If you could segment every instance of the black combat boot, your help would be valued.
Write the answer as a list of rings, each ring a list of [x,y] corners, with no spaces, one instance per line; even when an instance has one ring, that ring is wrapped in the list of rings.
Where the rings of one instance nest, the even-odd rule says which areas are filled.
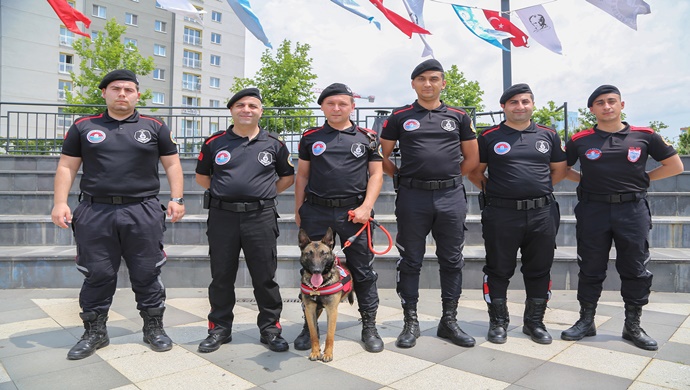
[[[596,335],[596,329],[594,321],[594,317],[596,312],[597,303],[580,302],[580,319],[569,329],[562,331],[561,335],[561,339],[571,341],[581,340],[582,338]]]
[[[372,310],[368,311],[361,311],[362,325],[361,340],[364,342],[366,351],[375,353],[383,350],[384,346],[383,342],[377,331],[375,324],[376,322],[376,310]]]
[[[437,336],[443,338],[450,339],[454,344],[465,347],[473,347],[475,344],[475,339],[467,334],[458,326],[456,317],[457,315],[458,300],[443,300],[442,304],[443,308],[443,314],[437,329]]]
[[[69,350],[67,357],[70,360],[77,360],[85,358],[94,354],[96,350],[109,345],[109,338],[107,332],[106,323],[108,318],[106,314],[98,314],[94,312],[84,312],[79,314],[84,324],[85,331],[78,343]]]
[[[533,341],[539,344],[552,344],[552,338],[546,329],[543,321],[547,304],[547,299],[533,298],[528,298],[525,303],[525,309],[523,319],[523,333],[530,336]]]
[[[636,347],[646,350],[654,351],[658,349],[657,342],[646,334],[646,333],[640,326],[640,319],[642,310],[642,306],[636,306],[625,304],[625,319],[622,337],[626,340],[632,341]]]
[[[404,327],[396,341],[396,346],[400,348],[410,348],[416,346],[416,339],[421,336],[417,314],[417,303],[406,303],[402,304],[404,319]]]
[[[306,318],[301,332],[294,341],[294,348],[301,351],[305,350],[309,350],[311,347],[311,342],[308,324],[307,325]],[[317,335],[318,333],[318,324],[317,322]]]
[[[154,307],[139,311],[144,323],[142,328],[143,336],[143,340],[146,344],[150,344],[151,350],[158,352],[163,352],[172,349],[173,344],[172,340],[168,337],[163,328],[163,314],[165,310],[165,307]]]
[[[232,341],[231,329],[219,326],[215,326],[213,329],[209,329],[207,338],[200,343],[198,347],[198,351],[204,353],[213,352],[219,349],[222,344],[228,343]]]
[[[505,343],[507,340],[507,328],[509,324],[509,314],[506,299],[504,298],[498,298],[494,299],[493,298],[491,303],[487,303],[490,320],[489,329],[487,336],[487,340],[492,343],[501,344]]]

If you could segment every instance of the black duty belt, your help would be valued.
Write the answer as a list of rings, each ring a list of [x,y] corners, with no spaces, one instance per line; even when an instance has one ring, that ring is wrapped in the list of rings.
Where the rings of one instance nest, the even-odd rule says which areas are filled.
[[[646,198],[647,194],[647,191],[637,192],[624,193],[612,194],[595,194],[589,193],[582,191],[578,191],[578,200],[583,201],[587,201],[609,203],[613,204],[620,203],[631,202]]]
[[[503,208],[508,208],[516,210],[529,210],[542,208],[554,202],[555,198],[553,194],[549,194],[538,198],[522,200],[517,200],[500,198],[490,197],[486,197],[486,204],[492,206]]]
[[[354,205],[360,205],[364,200],[364,196],[360,195],[346,198],[339,198],[335,199],[331,198],[322,198],[310,193],[306,195],[306,201],[310,203],[310,204],[335,208],[340,207],[346,207]]]
[[[461,178],[455,178],[444,180],[423,180],[412,178],[407,178],[401,177],[399,180],[400,185],[412,188],[427,190],[438,190],[442,189],[453,188],[462,183]]]
[[[82,193],[80,196],[81,200],[85,201],[91,203],[110,204],[119,205],[123,204],[140,203],[147,200],[155,198],[155,196],[143,197],[128,197],[124,196],[100,197],[95,197],[88,194]]]
[[[211,207],[233,212],[247,212],[259,210],[266,208],[272,207],[276,205],[275,199],[271,199],[248,202],[229,202],[223,201],[219,199],[211,198],[209,205]]]

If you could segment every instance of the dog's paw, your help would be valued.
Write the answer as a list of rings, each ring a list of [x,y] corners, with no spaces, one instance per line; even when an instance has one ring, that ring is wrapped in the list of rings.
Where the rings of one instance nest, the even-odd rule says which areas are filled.
[[[309,357],[309,360],[312,361],[322,360],[322,356],[320,352],[312,352]]]
[[[327,363],[332,361],[333,359],[333,354],[324,354],[321,359],[322,362]]]

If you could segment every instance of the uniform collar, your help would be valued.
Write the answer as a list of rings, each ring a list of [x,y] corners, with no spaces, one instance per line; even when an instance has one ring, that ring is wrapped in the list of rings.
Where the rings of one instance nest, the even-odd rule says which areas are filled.
[[[330,132],[338,132],[350,134],[355,134],[356,132],[356,128],[357,126],[350,121],[352,125],[348,128],[343,130],[333,129],[327,121],[324,124],[324,129],[325,129]]]
[[[505,124],[505,120],[501,122],[501,127],[504,131],[509,132],[513,132],[526,133],[524,132],[531,133],[535,133],[536,131],[536,126],[534,120],[530,119],[530,124],[526,129],[519,131],[521,130],[517,130],[510,127]]]
[[[259,133],[257,135],[252,141],[256,140],[257,141],[263,141],[268,139],[268,132],[264,130],[264,129],[260,127],[259,129]],[[243,137],[237,134],[232,131],[234,124],[230,125],[226,131],[226,134],[232,139],[243,139],[248,137]]]
[[[602,138],[606,138],[612,134],[629,134],[630,132],[630,126],[626,121],[621,122],[625,125],[623,129],[619,131],[612,133],[601,130],[598,129],[596,124],[594,127],[595,133],[602,137]]]
[[[138,121],[139,119],[139,114],[137,110],[135,109],[133,114],[131,115],[127,118],[123,120],[119,120],[111,117],[108,112],[108,110],[106,110],[103,116],[105,122],[119,122],[134,123]]]
[[[422,106],[418,103],[418,99],[417,101],[416,99],[412,105],[414,107],[415,111],[422,112],[426,111],[439,112],[443,112],[447,111],[447,105],[442,101],[441,100],[441,104],[437,107],[431,110],[429,110]]]

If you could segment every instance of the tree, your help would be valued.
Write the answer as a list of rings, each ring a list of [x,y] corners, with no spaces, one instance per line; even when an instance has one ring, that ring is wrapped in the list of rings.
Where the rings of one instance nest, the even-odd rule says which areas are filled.
[[[555,101],[548,101],[547,105],[535,110],[532,116],[534,122],[547,126],[553,127],[555,125],[552,121],[558,122],[564,120],[564,114],[563,110],[556,111],[557,107]]]
[[[597,121],[596,116],[590,112],[589,108],[579,108],[578,111],[579,115],[578,120],[579,124],[575,129],[576,132],[592,128],[596,125]],[[621,114],[621,120],[624,121],[627,115],[623,112]]]
[[[449,69],[445,71],[446,88],[441,93],[441,99],[446,105],[461,107],[475,107],[477,111],[483,111],[485,106],[481,103],[484,92],[477,81],[468,81],[464,75],[464,73],[459,71],[457,65],[453,64]]]
[[[650,121],[649,123],[649,127],[653,129],[654,131],[658,133],[662,130],[667,128],[670,127],[663,122],[654,120],[656,121]]]
[[[679,155],[690,155],[690,130],[681,133],[679,137],[678,143],[676,149]]]
[[[118,24],[115,17],[107,22],[104,29],[106,33],[100,32],[93,42],[87,38],[77,39],[73,45],[76,55],[80,57],[79,76],[74,72],[70,72],[71,79],[74,87],[74,91],[66,91],[66,100],[68,104],[104,105],[105,101],[102,97],[98,85],[105,74],[116,69],[129,69],[139,76],[148,75],[154,68],[154,61],[152,57],[144,58],[138,51],[137,47],[130,43],[126,45],[122,42],[122,36],[127,27]],[[67,107],[64,112],[75,113],[97,113],[104,110],[98,107]],[[143,106],[152,95],[150,89],[141,93],[139,105]]]
[[[297,42],[293,51],[291,41],[285,39],[278,48],[274,58],[268,49],[262,54],[261,61],[262,65],[253,78],[241,78],[235,77],[230,91],[235,93],[249,86],[256,86],[261,92],[264,106],[275,109],[265,110],[262,119],[262,125],[269,130],[279,132],[299,132],[310,125],[311,111],[294,107],[307,107],[314,99],[313,89],[315,85],[314,81],[317,77],[312,71],[312,60],[309,56],[310,45]],[[286,116],[293,118],[277,118]]]

